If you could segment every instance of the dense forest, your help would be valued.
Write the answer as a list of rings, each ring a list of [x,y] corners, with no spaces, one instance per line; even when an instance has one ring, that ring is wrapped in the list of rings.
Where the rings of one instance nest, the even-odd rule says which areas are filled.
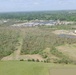
[[[3,57],[11,54],[12,52],[15,51],[17,48],[16,48],[18,44],[19,38],[20,35],[19,35],[19,29],[16,28],[16,29],[15,28],[2,28],[2,27],[0,27],[0,60]],[[17,30],[16,30],[17,29]]]
[[[18,12],[4,13],[0,13],[0,19],[13,19],[26,20],[37,20],[35,19],[42,20],[57,20],[57,19],[69,21],[76,21],[76,11],[74,10],[70,11],[72,10],[68,11],[44,11],[40,12],[42,11],[36,12]]]

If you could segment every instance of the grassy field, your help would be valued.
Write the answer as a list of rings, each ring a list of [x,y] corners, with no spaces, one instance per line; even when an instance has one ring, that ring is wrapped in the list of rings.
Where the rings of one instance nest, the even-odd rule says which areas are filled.
[[[1,61],[0,64],[0,75],[55,75],[53,74],[58,75],[54,73],[57,72],[55,73],[59,73],[58,74],[62,71],[63,74],[66,69],[66,71],[65,75],[67,75],[67,72],[71,72],[69,71],[73,70],[71,71],[76,73],[75,70],[76,72],[76,66],[74,65],[67,65],[61,64],[63,65],[49,63],[37,62],[33,62],[19,61],[4,61],[6,62]],[[62,70],[63,67],[64,70]],[[74,73],[72,74],[74,75]],[[71,75],[70,73],[69,75]],[[57,69],[58,68],[60,69]]]
[[[6,62],[0,62],[0,75],[49,75],[49,71],[50,65],[48,64],[40,63],[30,62],[26,62],[22,61],[24,62],[20,61],[22,62],[16,61],[8,61]]]

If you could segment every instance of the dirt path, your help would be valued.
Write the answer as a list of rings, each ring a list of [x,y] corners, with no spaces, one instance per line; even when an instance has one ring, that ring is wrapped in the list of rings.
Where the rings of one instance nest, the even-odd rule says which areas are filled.
[[[23,39],[20,39],[19,43],[20,45],[16,47],[18,49],[15,51],[10,55],[3,58],[1,59],[4,60],[19,60],[20,58],[20,54],[23,41]]]
[[[37,60],[38,58],[40,61],[45,60],[41,57],[42,56],[38,54],[28,55],[30,54],[26,55],[20,55],[22,45],[23,41],[22,38],[19,43],[20,43],[20,46],[16,47],[19,49],[15,51],[11,54],[12,55],[7,56],[2,59],[3,61],[10,60],[16,60],[25,59],[23,60],[33,59]]]
[[[76,69],[74,68],[67,68],[63,67],[65,68],[55,68],[50,70],[50,74],[48,75],[76,75]]]
[[[21,30],[20,34],[21,36],[19,39],[19,43],[18,41],[19,45],[15,47],[18,49],[15,51],[10,55],[3,58],[1,59],[4,60],[19,60],[20,58],[21,47],[22,47],[24,35],[24,30]]]

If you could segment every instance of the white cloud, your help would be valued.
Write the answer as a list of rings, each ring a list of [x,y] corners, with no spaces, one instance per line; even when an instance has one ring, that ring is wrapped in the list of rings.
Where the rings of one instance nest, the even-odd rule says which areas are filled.
[[[59,3],[67,4],[71,3],[75,3],[76,1],[74,0],[59,0]]]
[[[41,3],[37,2],[32,3],[35,5],[39,5]]]

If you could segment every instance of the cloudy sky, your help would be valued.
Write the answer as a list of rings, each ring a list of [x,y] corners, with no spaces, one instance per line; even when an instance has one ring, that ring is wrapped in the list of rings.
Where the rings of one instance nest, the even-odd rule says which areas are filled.
[[[73,9],[71,10],[76,9],[76,0],[0,0],[0,12],[6,12],[19,11],[36,11],[49,10],[68,10]]]

